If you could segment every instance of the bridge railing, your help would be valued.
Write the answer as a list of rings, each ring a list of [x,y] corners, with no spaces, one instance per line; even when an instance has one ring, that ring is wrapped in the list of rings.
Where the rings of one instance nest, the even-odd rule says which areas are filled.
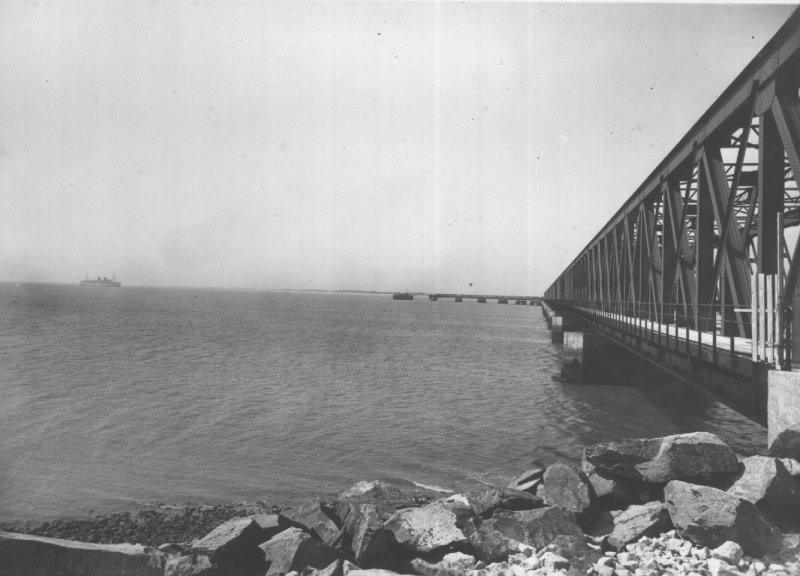
[[[800,346],[791,336],[799,323],[792,315],[800,270],[800,85],[800,10],[796,10],[786,23],[659,164],[650,175],[545,292],[545,300],[618,313],[668,324],[669,318],[681,318],[688,330],[751,341],[753,359],[789,368],[792,356],[800,358]]]

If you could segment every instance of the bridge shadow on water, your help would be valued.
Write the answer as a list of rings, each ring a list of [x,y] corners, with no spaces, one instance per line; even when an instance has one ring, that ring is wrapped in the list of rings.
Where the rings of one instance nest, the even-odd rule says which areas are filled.
[[[562,381],[556,373],[554,394],[570,405],[570,417],[562,423],[573,436],[587,444],[619,440],[625,438],[652,437],[695,431],[706,431],[716,434],[742,455],[762,454],[766,446],[766,429],[694,387],[674,377],[632,354],[609,344],[602,347],[602,353],[589,354],[579,369],[580,377]],[[568,375],[576,369],[573,358],[561,345],[553,344],[554,349],[560,352],[563,366],[562,375]]]

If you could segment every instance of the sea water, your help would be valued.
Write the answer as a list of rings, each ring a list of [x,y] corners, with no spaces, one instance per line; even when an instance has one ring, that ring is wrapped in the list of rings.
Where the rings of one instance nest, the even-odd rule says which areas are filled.
[[[504,484],[531,465],[532,460],[579,462],[583,445],[629,437],[649,437],[696,430],[714,431],[744,454],[760,449],[767,439],[764,429],[674,382],[633,373],[602,385],[564,384],[551,379],[561,368],[561,346],[552,343],[539,307],[428,300],[393,301],[389,295],[123,287],[119,289],[60,285],[0,284],[0,521],[29,520],[132,509],[153,503],[267,501],[278,503],[335,493],[362,479],[379,479],[461,490],[487,483]]]

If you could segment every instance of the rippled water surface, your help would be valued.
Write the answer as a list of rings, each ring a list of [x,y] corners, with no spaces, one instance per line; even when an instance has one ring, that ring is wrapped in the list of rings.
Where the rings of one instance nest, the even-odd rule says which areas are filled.
[[[361,479],[403,480],[457,489],[483,482],[508,482],[534,459],[579,461],[582,445],[626,437],[653,436],[700,429],[716,432],[745,454],[761,447],[767,439],[764,430],[716,403],[639,368],[613,376],[610,384],[563,385],[550,379],[560,371],[560,347],[552,343],[538,307],[489,304],[391,300],[389,296],[366,295],[140,288],[104,289],[73,286],[0,284],[0,520],[33,519],[125,509],[155,502],[267,500],[281,502],[304,496],[334,493]]]

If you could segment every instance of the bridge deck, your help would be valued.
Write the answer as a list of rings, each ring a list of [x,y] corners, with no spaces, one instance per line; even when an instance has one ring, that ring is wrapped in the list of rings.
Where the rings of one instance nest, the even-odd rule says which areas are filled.
[[[640,330],[650,333],[651,340],[661,337],[665,340],[670,339],[684,344],[695,345],[699,342],[701,346],[726,351],[732,350],[734,354],[748,358],[752,356],[752,342],[750,338],[723,336],[719,331],[715,334],[711,332],[701,332],[682,326],[677,326],[673,324],[663,324],[653,321],[606,312],[585,307],[575,307],[579,310],[597,319],[605,319],[610,323],[618,323],[623,325],[629,330]]]

